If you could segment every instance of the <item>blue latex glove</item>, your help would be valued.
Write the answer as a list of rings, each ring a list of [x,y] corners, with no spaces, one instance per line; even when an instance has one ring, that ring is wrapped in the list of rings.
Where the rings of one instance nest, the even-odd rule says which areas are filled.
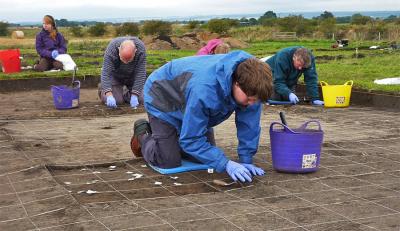
[[[252,181],[251,176],[251,174],[247,168],[246,168],[242,165],[233,161],[229,160],[226,166],[226,170],[227,172],[234,181],[240,180],[242,182],[248,181],[250,182]]]
[[[298,97],[293,93],[290,93],[289,96],[289,101],[294,104],[297,104],[299,101]]]
[[[51,54],[52,58],[55,59],[59,54],[60,53],[56,50],[53,50]]]
[[[258,175],[260,176],[265,174],[265,171],[264,170],[260,168],[255,166],[256,165],[250,164],[241,163],[241,165],[242,165],[247,169],[254,175]]]
[[[324,105],[324,101],[318,100],[314,100],[311,102],[315,105],[319,105],[320,106]]]
[[[111,108],[116,108],[117,106],[115,98],[111,95],[109,96],[107,96],[106,105]]]
[[[138,97],[134,94],[132,94],[130,100],[130,104],[132,108],[136,109],[139,104],[138,99]]]

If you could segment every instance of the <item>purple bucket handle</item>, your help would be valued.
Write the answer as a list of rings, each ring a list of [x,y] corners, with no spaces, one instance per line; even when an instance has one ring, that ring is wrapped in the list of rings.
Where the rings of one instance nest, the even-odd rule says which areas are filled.
[[[56,88],[54,89],[60,90],[62,88],[57,87],[59,86],[51,85],[51,89]]]
[[[72,86],[72,88],[76,88],[79,89],[80,87],[80,82],[81,81],[77,80],[73,82],[73,86],[76,82],[77,86],[76,87]],[[55,88],[59,90],[61,90],[61,88],[59,86],[51,85],[51,88]]]
[[[318,130],[321,131],[322,131],[321,125],[319,121],[317,120],[310,120],[306,122],[300,127],[298,128],[301,130],[305,130],[308,125],[308,124],[313,122],[317,123],[318,127]]]
[[[274,125],[280,125],[284,128],[285,132],[290,132],[294,134],[298,134],[302,132],[298,132],[294,131],[285,125],[279,122],[272,122],[270,126],[270,134],[273,130]],[[314,122],[318,124],[319,130],[320,131],[322,131],[322,128],[319,121],[315,120],[311,120],[306,122],[301,126],[300,126],[299,130],[305,130],[309,123]]]
[[[73,81],[72,87],[75,88],[79,88],[78,89],[80,88],[80,81],[78,80],[74,80],[76,81]],[[74,86],[75,83],[77,83],[77,86],[75,87]]]
[[[270,132],[274,131],[273,130],[274,125],[280,125],[285,129],[283,130],[288,131],[292,133],[297,133],[295,132],[288,127],[282,123],[278,122],[272,122],[270,126]]]

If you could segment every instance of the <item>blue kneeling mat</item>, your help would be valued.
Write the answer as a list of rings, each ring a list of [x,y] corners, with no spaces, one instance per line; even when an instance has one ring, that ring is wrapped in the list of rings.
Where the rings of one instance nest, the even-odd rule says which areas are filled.
[[[174,168],[171,168],[167,169],[154,166],[148,165],[156,171],[162,174],[171,174],[189,171],[202,170],[206,170],[211,167],[208,167],[210,166],[201,163],[193,162],[186,160],[182,159],[182,165],[178,167]]]

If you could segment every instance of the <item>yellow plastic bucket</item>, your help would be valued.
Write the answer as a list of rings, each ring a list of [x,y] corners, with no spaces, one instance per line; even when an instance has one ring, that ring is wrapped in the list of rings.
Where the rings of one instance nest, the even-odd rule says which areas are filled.
[[[329,84],[321,80],[320,82],[322,89],[322,91],[324,102],[325,107],[348,107],[350,102],[351,92],[351,90],[353,83],[352,79],[348,81],[342,85],[327,85]]]

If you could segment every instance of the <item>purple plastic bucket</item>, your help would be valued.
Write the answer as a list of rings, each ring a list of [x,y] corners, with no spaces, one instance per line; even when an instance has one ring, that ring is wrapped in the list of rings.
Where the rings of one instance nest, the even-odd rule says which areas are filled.
[[[74,81],[73,85],[75,86],[71,88],[65,85],[57,86],[53,86],[52,85],[51,90],[53,97],[53,101],[56,109],[68,109],[75,108],[79,106],[80,86],[80,82],[78,81]]]
[[[300,173],[313,172],[318,170],[320,161],[320,156],[323,139],[323,133],[319,121],[312,120],[305,123],[297,129],[291,129],[282,123],[276,122],[271,123],[270,128],[270,135],[272,159],[273,168],[278,171],[292,173]],[[308,124],[313,122],[318,124],[318,129],[311,129],[307,128]],[[275,125],[280,125],[283,129],[274,129]]]

